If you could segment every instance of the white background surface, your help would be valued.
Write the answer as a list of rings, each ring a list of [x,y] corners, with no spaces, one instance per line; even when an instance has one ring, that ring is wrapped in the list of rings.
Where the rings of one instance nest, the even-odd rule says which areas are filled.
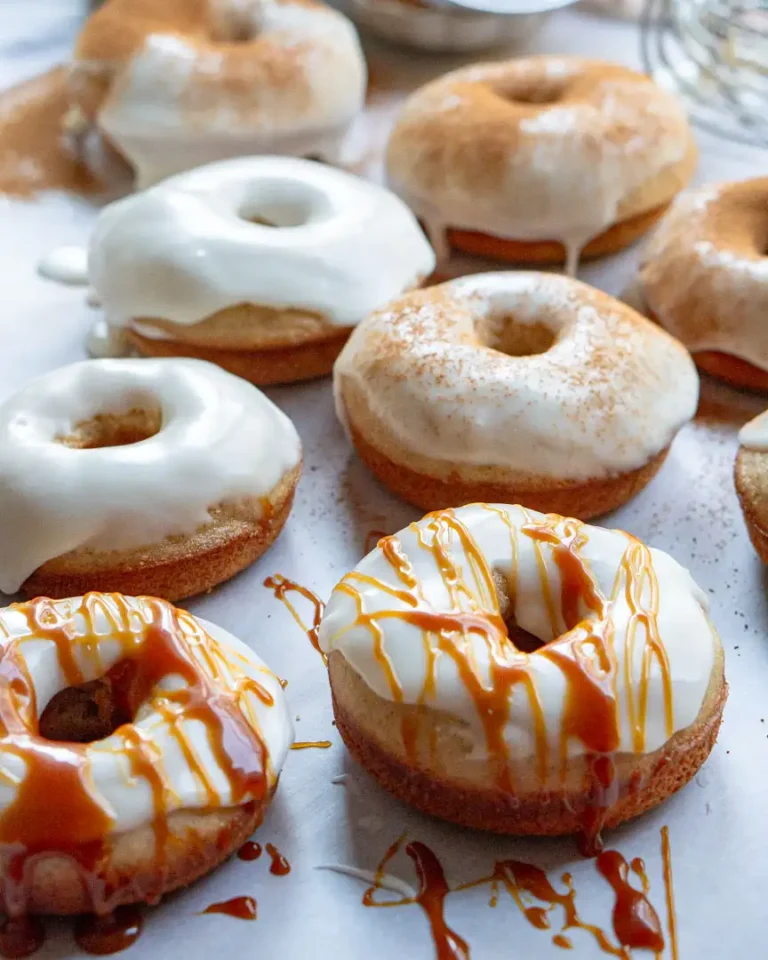
[[[374,867],[388,845],[404,831],[435,849],[453,886],[490,872],[495,859],[514,857],[548,868],[557,887],[564,868],[573,872],[581,917],[611,931],[612,892],[591,861],[580,860],[572,841],[518,841],[471,833],[422,817],[389,798],[348,759],[333,726],[326,678],[321,661],[284,608],[261,583],[266,576],[279,571],[327,597],[336,581],[359,560],[371,529],[393,532],[418,515],[378,487],[355,457],[335,421],[329,380],[268,391],[295,421],[305,446],[305,470],[294,511],[278,544],[252,568],[189,607],[246,640],[286,679],[298,740],[332,739],[331,749],[291,752],[275,802],[255,839],[274,842],[292,864],[285,878],[270,875],[267,855],[252,864],[233,860],[208,878],[147,912],[144,934],[128,955],[196,959],[226,952],[232,956],[292,960],[330,956],[338,960],[396,957],[428,960],[434,953],[425,917],[417,906],[384,911],[363,908],[361,882],[315,869],[322,862]],[[664,823],[670,828],[681,959],[765,957],[768,733],[768,610],[765,573],[748,542],[731,481],[737,426],[764,407],[760,399],[704,382],[704,415],[680,434],[660,475],[633,503],[602,521],[628,530],[686,563],[711,597],[713,617],[724,639],[731,694],[720,739],[713,755],[691,785],[656,811],[608,836],[608,846],[645,859],[651,882],[651,900],[665,919],[658,832]],[[97,313],[84,307],[81,291],[57,287],[35,277],[34,265],[53,245],[85,241],[94,210],[85,201],[52,195],[30,204],[0,198],[0,275],[2,279],[0,399],[35,374],[84,357],[84,335]],[[485,888],[450,895],[447,902],[447,921],[469,942],[474,960],[603,956],[584,932],[568,931],[575,950],[565,954],[550,942],[562,919],[556,907],[551,934],[531,928],[506,896],[491,910]],[[82,12],[77,0],[0,0],[0,87],[66,58]],[[527,50],[602,56],[637,64],[636,28],[569,11],[556,14]],[[752,176],[766,169],[766,155],[700,135],[703,156],[698,182]],[[410,53],[394,74],[384,47],[375,47],[371,60],[380,80],[401,88],[453,66],[455,60],[422,61]],[[637,249],[583,270],[582,277],[613,293],[621,291],[633,273]],[[247,893],[258,899],[257,923],[196,914],[212,902]],[[379,93],[373,100],[374,115],[360,125],[356,147],[382,141],[397,98]],[[61,924],[39,957],[75,956],[67,922]],[[390,870],[415,883],[410,863],[403,855]],[[331,785],[331,779],[348,771],[346,785]]]

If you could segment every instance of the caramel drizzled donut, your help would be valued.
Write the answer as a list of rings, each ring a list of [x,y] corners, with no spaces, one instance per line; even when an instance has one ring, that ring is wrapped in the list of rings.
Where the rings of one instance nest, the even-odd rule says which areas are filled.
[[[313,0],[109,0],[89,18],[77,42],[71,77],[72,97],[82,117],[94,122],[134,166],[140,188],[177,172],[227,157],[265,153],[336,158],[348,127],[363,106],[366,87],[366,66],[354,26],[341,13]]]
[[[454,248],[501,259],[533,263],[567,262],[572,273],[580,255],[597,256],[623,248],[647,230],[691,176],[698,154],[681,104],[647,78],[623,66],[571,57],[539,56],[461,68],[425,85],[408,99],[390,138],[387,155],[388,180],[426,225],[436,249],[445,251],[445,239]]]
[[[537,509],[588,518],[613,509],[642,489],[659,468],[678,429],[695,414],[699,378],[684,347],[622,303],[575,280],[556,275],[522,272],[475,275],[407,295],[371,316],[355,330],[335,365],[334,378],[338,413],[363,461],[395,493],[425,510],[477,500],[522,501]]]
[[[248,647],[222,629],[202,621],[160,599],[91,593],[79,598],[54,601],[44,598],[0,610],[0,765],[3,782],[0,811],[0,908],[13,917],[26,913],[106,913],[125,903],[156,902],[162,895],[207,873],[233,852],[258,825],[271,798],[292,738],[292,725],[280,682]],[[96,683],[107,691],[114,713],[100,740],[70,743],[78,719],[67,705],[67,696]],[[53,720],[45,709],[52,699]]]
[[[256,388],[212,365],[196,360],[91,360],[71,365],[38,377],[0,407],[0,591],[64,597],[91,590],[144,592],[173,599],[202,592],[234,575],[261,555],[278,535],[288,515],[301,468],[301,444],[291,421]]]
[[[686,192],[673,205],[644,251],[639,277],[639,291],[650,315],[684,343],[700,368],[735,385],[768,391],[768,336],[765,319],[768,314],[768,177],[739,182],[711,185]]]
[[[469,826],[505,833],[559,834],[583,830],[592,835],[654,806],[689,780],[709,754],[717,733],[726,696],[721,643],[708,617],[706,597],[676,560],[625,533],[587,526],[579,521],[498,504],[475,504],[429,515],[385,539],[334,589],[320,626],[319,642],[328,659],[337,728],[354,757],[390,791],[423,811]]]

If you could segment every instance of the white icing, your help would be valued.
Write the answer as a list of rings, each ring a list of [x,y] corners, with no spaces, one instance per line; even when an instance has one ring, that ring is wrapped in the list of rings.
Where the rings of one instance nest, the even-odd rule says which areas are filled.
[[[454,526],[445,525],[436,534],[433,513],[395,535],[418,583],[412,588],[404,583],[379,546],[363,559],[332,593],[319,630],[319,645],[328,654],[337,650],[378,697],[395,699],[382,664],[390,664],[404,702],[443,711],[467,723],[472,735],[472,757],[483,760],[488,754],[481,717],[452,657],[441,652],[438,635],[390,613],[418,609],[442,613],[459,610],[493,614],[498,610]],[[601,598],[610,599],[621,576],[622,560],[628,550],[643,550],[652,574],[646,573],[635,593],[641,605],[655,621],[670,669],[674,731],[685,729],[697,718],[711,677],[720,641],[708,618],[706,596],[683,567],[663,551],[645,548],[630,535],[557,518],[561,536],[566,524],[576,524],[588,537],[577,553],[593,577]],[[550,544],[540,543],[547,579],[541,576],[533,539],[520,530],[527,523],[543,523],[545,516],[516,506],[474,504],[450,511],[476,545],[488,569],[507,579],[517,624],[546,643],[567,633],[560,604],[561,576]],[[505,736],[511,762],[536,756],[537,742],[532,700],[535,696],[542,709],[550,758],[559,756],[566,686],[566,674],[544,648],[523,656],[510,645],[494,646],[479,629],[454,634],[444,629],[442,637],[456,643],[470,669],[488,689],[490,662],[510,663],[522,656],[532,679],[533,693],[527,694],[525,684],[512,687]],[[642,750],[633,739],[630,703],[638,715],[646,633],[638,628],[629,653],[625,641],[632,616],[624,588],[607,607],[615,665],[610,669],[616,694],[616,718],[620,736],[619,753],[655,752],[670,738],[665,718],[665,686],[657,656],[651,656]],[[450,590],[431,548],[436,535],[443,550],[460,571],[460,587]],[[568,756],[584,755],[585,747],[580,738],[567,737]],[[579,616],[593,622],[598,615],[579,600]],[[427,655],[435,657],[433,687],[427,685]],[[658,589],[658,611],[653,618],[651,589]],[[358,617],[357,596],[368,621]],[[547,585],[556,619],[554,624],[546,592]]]
[[[220,627],[179,611],[178,622],[187,649],[201,672],[229,692],[236,695],[244,677],[252,678],[272,696],[273,704],[267,704],[247,688],[240,693],[239,706],[246,721],[258,733],[267,750],[267,788],[274,786],[294,735],[286,699],[278,679],[249,647]],[[209,731],[202,719],[181,716],[174,721],[159,711],[153,700],[162,697],[162,691],[186,685],[176,673],[162,679],[145,702],[137,709],[133,725],[141,732],[147,755],[157,754],[156,765],[167,787],[164,795],[165,813],[180,809],[199,809],[211,806],[209,795],[179,745],[178,734],[187,739],[194,755],[201,759],[222,808],[234,804],[230,780],[211,748]],[[157,812],[150,782],[132,770],[124,739],[119,731],[104,739],[84,745],[89,792],[111,821],[110,833],[117,834],[154,821]],[[111,620],[117,609],[107,594],[88,606],[95,611],[93,634],[80,610],[83,598],[49,601],[71,638],[71,653],[85,683],[99,678],[124,657],[125,645],[115,635]],[[9,648],[25,665],[35,689],[38,719],[51,697],[69,685],[61,669],[56,643],[31,634],[23,606],[0,609],[0,647],[5,655]],[[11,737],[0,738],[0,816],[14,802],[19,783],[24,780],[26,764]],[[119,622],[136,638],[132,654],[141,657],[142,628],[157,604],[172,609],[165,601],[147,598],[123,598],[131,613]],[[58,745],[64,753],[67,743]]]
[[[352,335],[335,364],[334,382],[340,418],[356,420],[356,410],[344,409],[345,386],[365,399],[368,430],[372,420],[398,449],[444,462],[452,467],[497,466],[528,475],[587,480],[639,468],[667,447],[681,426],[695,415],[699,379],[688,353],[659,328],[586,285],[558,275],[529,272],[499,272],[467,277],[409,296],[369,317]],[[545,354],[510,357],[483,345],[476,332],[477,324],[500,325],[512,317],[516,325],[540,324],[550,329],[556,341]]]
[[[514,41],[521,43],[530,37],[544,20],[541,15],[496,15],[433,5],[418,7],[402,0],[351,0],[351,14],[360,24],[391,40],[426,50],[444,52],[467,52],[476,51]]]
[[[222,20],[221,35],[251,38],[253,54],[248,62],[239,49],[180,35],[170,23],[167,29],[155,25],[137,52],[114,72],[110,89],[98,115],[98,125],[134,166],[140,188],[180,171],[233,156],[268,153],[336,159],[348,128],[363,106],[367,82],[366,65],[355,28],[342,14],[322,4],[314,6],[292,0],[218,0],[217,11]],[[74,69],[87,75],[97,69],[115,70],[107,59],[75,62]],[[286,83],[285,71],[295,69],[295,84]]]
[[[343,327],[357,324],[366,314],[412,286],[432,271],[435,257],[415,219],[401,200],[385,189],[320,163],[281,157],[260,157],[227,161],[180,175],[154,188],[111,205],[100,214],[90,242],[89,277],[103,303],[111,326],[125,324],[138,317],[155,317],[190,326],[226,307],[247,303],[277,308],[298,307],[319,313],[332,324]],[[266,226],[244,218],[258,216],[280,226]],[[143,323],[142,333],[152,335],[151,327]]]
[[[567,247],[567,268],[574,274],[581,249],[593,238],[618,221],[620,207],[634,192],[666,169],[682,161],[690,149],[690,134],[681,105],[670,95],[629,71],[618,77],[609,73],[596,81],[594,71],[603,65],[573,57],[535,58],[476,65],[456,70],[416,91],[407,101],[390,140],[386,170],[390,184],[428,226],[431,237],[446,225],[511,240],[533,241],[558,240]],[[534,104],[532,117],[510,110],[505,132],[500,132],[507,88],[513,102],[516,83],[529,90],[546,79],[561,81],[566,91],[562,102]],[[483,166],[479,158],[451,147],[459,117],[469,139],[477,140],[480,152],[484,136],[495,153],[507,150],[507,163]],[[594,85],[582,99],[571,99],[566,90],[589,77]],[[494,91],[499,95],[492,111]]]
[[[85,285],[88,281],[87,252],[85,248],[77,246],[63,246],[54,249],[40,261],[37,268],[39,275],[63,284],[78,286]]]
[[[98,551],[127,550],[154,544],[171,535],[190,534],[210,521],[209,507],[246,498],[266,497],[284,475],[301,461],[300,440],[290,420],[259,389],[211,364],[196,360],[90,360],[59,368],[32,381],[0,407],[0,590],[13,594],[42,563],[81,547]],[[122,414],[137,408],[160,411],[160,432],[136,444],[90,449],[69,448],[55,439],[71,434],[78,424],[100,414]]]
[[[645,248],[639,273],[639,281],[645,301],[657,320],[692,351],[722,351],[768,371],[768,339],[765,319],[768,314],[768,258],[765,251],[765,223],[768,216],[768,177],[749,181],[711,185],[686,192],[678,198]]]
[[[333,872],[360,880],[377,888],[391,891],[399,894],[405,898],[415,900],[417,893],[411,885],[397,877],[386,873],[382,874],[362,868],[343,864],[319,864],[315,869]]]
[[[768,450],[768,410],[745,424],[739,431],[739,442],[741,446],[749,450],[764,452]]]

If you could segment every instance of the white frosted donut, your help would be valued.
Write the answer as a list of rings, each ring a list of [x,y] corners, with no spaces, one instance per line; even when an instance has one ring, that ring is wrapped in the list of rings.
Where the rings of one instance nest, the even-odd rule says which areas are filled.
[[[651,316],[687,346],[702,369],[742,386],[768,391],[768,337],[765,320],[768,304],[768,176],[738,182],[707,185],[684,193],[677,199],[644,250],[638,278],[639,294]]]
[[[354,26],[340,13],[314,0],[182,0],[164,4],[151,0],[109,0],[88,19],[76,46],[71,85],[75,101],[135,167],[140,188],[176,172],[226,157],[259,153],[280,153],[299,156],[313,155],[335,160],[349,125],[363,107],[366,87],[366,65]]]
[[[375,313],[356,329],[336,363],[334,374],[337,409],[363,459],[392,490],[426,510],[476,499],[518,501],[552,512],[568,513],[584,518],[604,512],[629,498],[652,477],[678,429],[695,414],[699,383],[692,360],[682,346],[625,305],[578,281],[551,274],[519,272],[474,275],[413,293]]]
[[[470,52],[501,45],[513,41],[522,42],[528,39],[541,24],[544,18],[541,14],[503,16],[432,5],[418,0],[350,0],[350,13],[359,24],[387,38],[412,47],[439,52]]]
[[[463,67],[428,83],[409,96],[393,130],[387,147],[387,181],[424,222],[439,253],[446,243],[467,252],[524,263],[554,263],[566,261],[572,273],[579,257],[615,252],[645,231],[690,178],[696,163],[696,147],[683,109],[674,97],[643,75],[618,64],[567,56],[533,56]]]
[[[155,897],[208,871],[231,852],[239,837],[258,825],[275,787],[292,739],[292,724],[280,681],[248,647],[226,631],[154,598],[91,593],[83,597],[54,601],[42,598],[0,610],[0,677],[4,686],[3,729],[0,739],[0,839],[9,854],[0,866],[0,906],[7,913],[106,911],[121,903]],[[52,742],[39,733],[38,724],[48,703],[66,687],[105,681],[111,697],[128,716],[107,738],[88,743]],[[180,812],[190,815],[187,833],[177,834]]]
[[[144,354],[206,358],[256,383],[284,382],[328,373],[351,328],[373,310],[418,284],[434,269],[434,254],[414,217],[402,201],[385,189],[323,164],[283,157],[257,157],[225,161],[174,177],[160,185],[107,207],[99,216],[91,238],[87,277],[103,306],[112,332],[128,328],[130,341]],[[72,251],[67,247],[65,256],[47,257],[40,269],[68,283],[72,280]]]
[[[720,640],[708,617],[706,597],[683,567],[668,555],[623,532],[584,525],[578,521],[499,504],[474,504],[431,514],[384,540],[334,589],[320,626],[319,643],[329,660],[337,726],[353,752],[388,787],[424,809],[471,825],[512,832],[569,832],[595,797],[589,777],[601,769],[614,771],[601,786],[601,818],[614,823],[656,802],[691,776],[711,748],[725,698]]]
[[[289,419],[256,388],[214,366],[195,360],[90,360],[67,366],[35,379],[0,406],[0,590],[62,593],[73,581],[102,589],[104,584],[149,583],[156,595],[184,596],[226,579],[265,549],[286,519],[301,461],[300,439]]]

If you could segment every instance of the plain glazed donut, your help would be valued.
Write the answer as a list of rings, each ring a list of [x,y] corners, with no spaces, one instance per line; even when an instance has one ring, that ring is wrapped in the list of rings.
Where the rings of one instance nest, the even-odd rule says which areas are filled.
[[[619,65],[570,57],[537,56],[461,68],[428,84],[409,97],[391,136],[386,156],[389,183],[425,224],[439,255],[447,243],[457,249],[494,258],[531,263],[559,263],[567,260],[572,273],[580,255],[596,256],[622,249],[650,227],[692,175],[697,155],[691,131],[679,102],[644,76]]]
[[[694,776],[715,742],[727,693],[720,640],[707,615],[707,598],[676,560],[625,533],[587,526],[578,521],[503,505],[475,504],[428,515],[380,543],[334,590],[319,629],[319,643],[328,661],[336,725],[352,755],[388,790],[424,812],[474,828],[514,834],[557,834],[584,831],[593,841],[602,826],[611,827],[660,803]]]
[[[700,369],[738,386],[768,391],[768,333],[765,326],[768,313],[768,177],[733,183],[707,186],[684,193],[674,204],[645,249],[639,275],[639,291],[649,315],[687,345]]]
[[[72,98],[82,118],[95,124],[135,168],[139,188],[172,174],[230,156],[276,153],[336,160],[348,128],[363,106],[367,81],[365,63],[355,28],[342,14],[314,0],[109,0],[89,17],[76,46],[71,79]]]
[[[289,419],[253,386],[209,364],[193,360],[89,360],[61,368],[33,380],[0,407],[0,591],[63,597],[90,590],[143,592],[172,600],[202,592],[229,578],[257,559],[278,535],[287,519],[301,467],[301,443]]]
[[[292,738],[292,725],[280,681],[248,647],[227,632],[155,598],[92,593],[83,597],[54,601],[42,598],[0,610],[0,676],[3,688],[0,747],[3,789],[0,798],[0,908],[12,917],[28,913],[107,913],[123,903],[156,903],[162,895],[209,872],[234,851],[259,824],[271,799]],[[74,705],[84,697],[98,697],[112,703],[99,731],[84,724]]]
[[[437,509],[479,499],[524,502],[536,509],[587,518],[612,510],[640,491],[660,468],[675,434],[696,412],[699,380],[690,357],[681,345],[622,303],[578,281],[551,274],[521,272],[475,275],[411,294],[377,312],[356,329],[336,363],[334,375],[337,409],[363,462],[395,493],[423,509]]]
[[[763,562],[768,564],[768,411],[755,418],[742,427],[739,433],[739,451],[737,455],[735,467],[735,485],[751,540],[756,551]]]
[[[226,161],[177,176],[156,187],[113,204],[100,214],[91,239],[88,278],[104,308],[111,331],[125,330],[127,341],[142,354],[153,356],[190,356],[208,360],[257,384],[287,382],[327,374],[353,327],[374,309],[420,283],[434,269],[434,255],[415,218],[401,200],[383,188],[327,166],[299,159],[263,157]]]

